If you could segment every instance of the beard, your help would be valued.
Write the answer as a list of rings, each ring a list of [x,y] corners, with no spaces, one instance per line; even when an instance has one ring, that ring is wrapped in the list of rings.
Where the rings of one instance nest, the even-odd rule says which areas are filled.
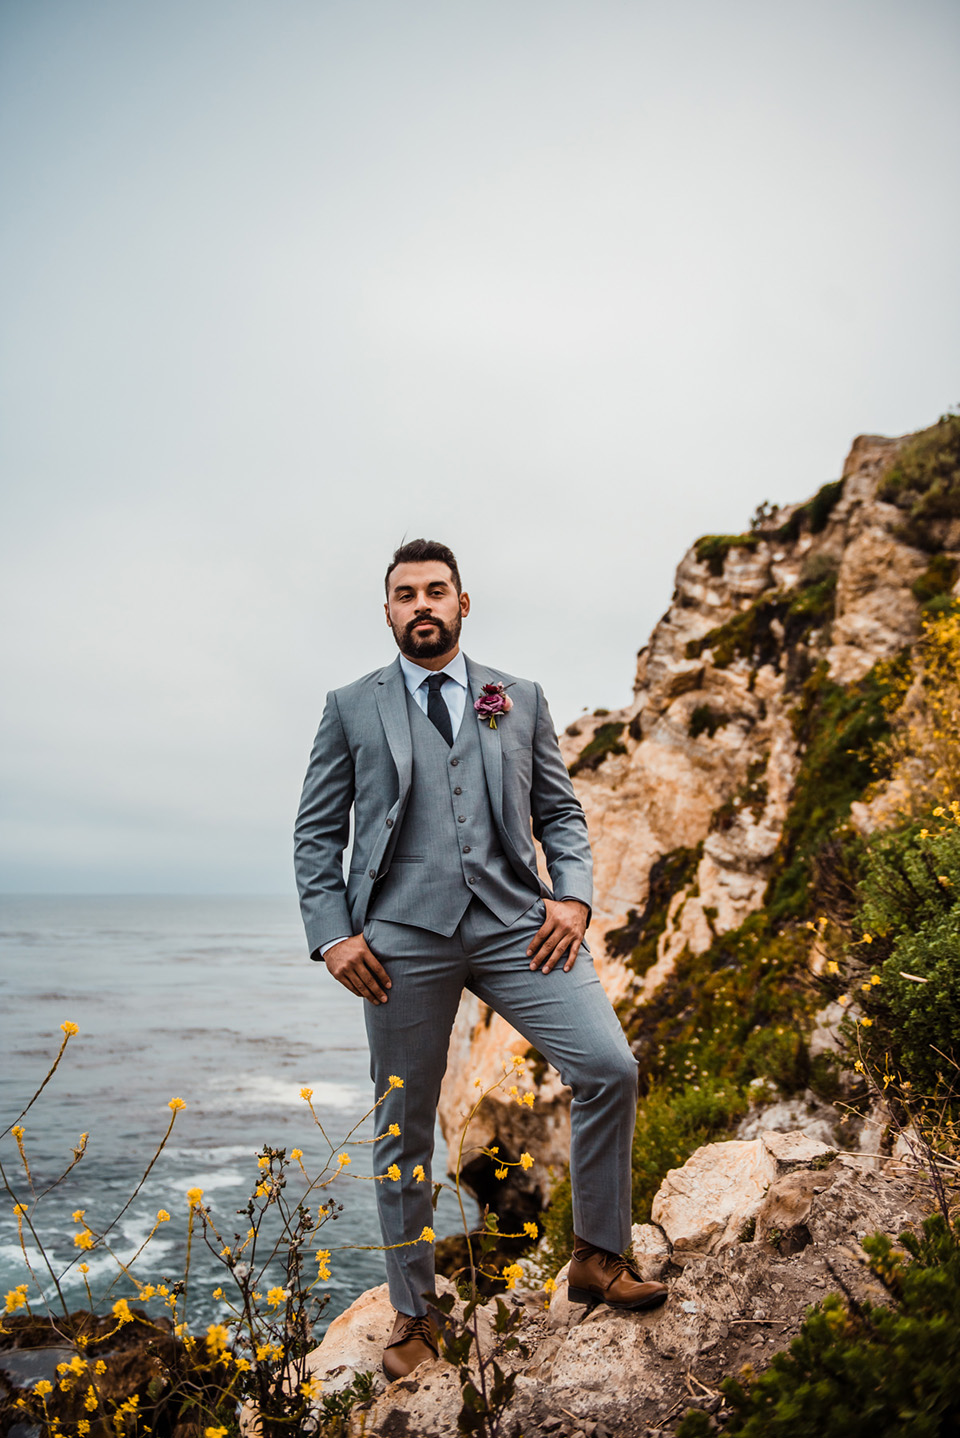
[[[419,659],[435,658],[454,648],[459,640],[462,624],[462,616],[458,613],[453,624],[447,625],[435,616],[420,616],[411,621],[401,629],[391,623],[390,627],[398,647],[403,654],[415,662]],[[424,622],[424,618],[429,618],[436,627],[426,635],[418,636],[413,632],[417,625]]]

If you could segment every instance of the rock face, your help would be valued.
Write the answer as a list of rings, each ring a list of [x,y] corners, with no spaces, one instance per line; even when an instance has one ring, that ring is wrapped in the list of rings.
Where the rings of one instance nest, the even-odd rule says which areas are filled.
[[[761,905],[801,760],[790,716],[800,684],[819,662],[839,684],[857,680],[880,658],[891,656],[919,633],[919,606],[910,589],[930,558],[896,537],[902,512],[877,498],[878,484],[904,441],[864,435],[854,442],[839,482],[823,488],[813,501],[775,511],[747,535],[701,540],[680,560],[671,604],[638,656],[634,700],[626,709],[579,719],[560,739],[589,823],[596,873],[594,918],[588,939],[605,989],[626,1014],[653,998],[686,947],[698,955]],[[471,1134],[472,1141],[499,1144],[510,1157],[527,1148],[538,1160],[531,1171],[510,1170],[518,1208],[541,1206],[569,1156],[568,1090],[533,1057],[527,1071],[540,1087],[535,1119],[499,1094],[491,1098]],[[525,1041],[469,995],[457,1016],[439,1116],[451,1149],[475,1094],[474,1077],[489,1082],[513,1053],[526,1053]],[[679,852],[686,854],[687,870],[672,880],[654,954],[641,973],[629,961],[629,930],[653,897],[658,868]],[[481,1200],[498,1199],[483,1168],[465,1174]],[[859,804],[853,816],[866,829],[876,820]],[[749,629],[762,605],[762,625]]]
[[[667,1178],[654,1203],[668,1232],[653,1224],[634,1229],[635,1256],[646,1277],[662,1274],[671,1291],[663,1307],[648,1313],[622,1313],[600,1306],[591,1311],[568,1300],[563,1272],[548,1303],[544,1291],[505,1295],[524,1312],[519,1334],[526,1353],[501,1354],[500,1363],[517,1374],[517,1388],[506,1429],[533,1436],[566,1430],[636,1436],[669,1423],[691,1405],[720,1410],[719,1380],[748,1361],[758,1367],[795,1335],[808,1307],[840,1284],[859,1300],[877,1289],[861,1258],[859,1243],[867,1232],[882,1231],[894,1236],[919,1219],[930,1203],[891,1163],[882,1173],[835,1154],[799,1132],[762,1134],[757,1140],[706,1146]],[[381,1438],[437,1438],[457,1431],[460,1396],[456,1373],[442,1358],[419,1367],[409,1378],[384,1387],[366,1411],[354,1410],[351,1431]],[[338,1387],[350,1381],[357,1365],[376,1370],[391,1317],[383,1289],[365,1295],[334,1323],[311,1361],[311,1370]],[[484,1312],[481,1341],[488,1354],[494,1341],[492,1302]],[[732,1184],[711,1183],[710,1173],[741,1176],[734,1200]],[[717,1193],[726,1194],[726,1218],[721,1231],[717,1211]]]

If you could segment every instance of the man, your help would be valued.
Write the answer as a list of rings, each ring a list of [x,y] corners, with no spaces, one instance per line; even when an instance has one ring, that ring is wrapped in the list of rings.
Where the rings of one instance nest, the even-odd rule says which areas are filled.
[[[436,1110],[452,1024],[465,986],[497,1011],[555,1066],[572,1090],[571,1172],[576,1243],[568,1281],[571,1299],[628,1308],[651,1307],[666,1297],[664,1285],[644,1283],[620,1256],[630,1237],[631,1151],[637,1088],[636,1065],[583,942],[592,900],[592,865],[584,814],[571,786],[540,686],[468,660],[459,649],[460,626],[471,610],[453,553],[442,544],[417,539],[396,550],[386,575],[386,620],[401,653],[392,663],[329,695],[306,775],[296,831],[296,869],[309,950],[341,984],[363,1000],[375,1091],[387,1096],[377,1111],[378,1171],[397,1165],[402,1178],[378,1182],[377,1197],[395,1325],[383,1359],[387,1376],[398,1378],[436,1351],[436,1324],[423,1295],[434,1287],[433,1249],[415,1241],[432,1219],[430,1171]],[[533,835],[542,844],[553,892],[538,877]],[[354,844],[346,883],[342,861],[354,810]]]

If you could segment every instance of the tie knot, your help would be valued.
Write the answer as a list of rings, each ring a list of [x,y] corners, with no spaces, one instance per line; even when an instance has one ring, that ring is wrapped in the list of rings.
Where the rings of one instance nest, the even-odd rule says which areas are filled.
[[[427,687],[430,692],[438,692],[442,687],[448,677],[445,673],[441,673],[429,675],[427,682]]]

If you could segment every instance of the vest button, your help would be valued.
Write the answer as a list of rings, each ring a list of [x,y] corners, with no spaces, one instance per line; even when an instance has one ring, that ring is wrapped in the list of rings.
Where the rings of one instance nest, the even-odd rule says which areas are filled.
[[[391,828],[394,822],[392,818],[386,818],[386,827]]]
[[[452,767],[456,767],[460,761],[456,758],[452,758],[450,762]]]
[[[372,880],[376,878],[376,869],[369,869],[369,876]]]
[[[468,879],[468,885],[475,885],[477,881],[474,877]]]
[[[471,846],[468,845],[463,847],[463,853],[468,854],[471,850]]]
[[[458,823],[462,823],[466,822],[466,818],[462,815],[458,815]]]
[[[453,789],[454,794],[459,796],[462,792],[462,788],[458,786]]]

